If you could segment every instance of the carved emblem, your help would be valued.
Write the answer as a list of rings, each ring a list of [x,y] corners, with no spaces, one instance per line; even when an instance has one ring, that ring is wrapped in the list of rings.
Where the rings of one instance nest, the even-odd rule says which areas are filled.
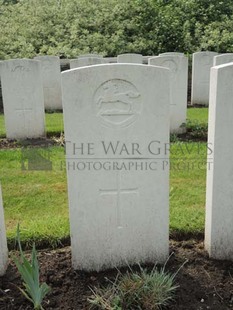
[[[118,79],[114,79],[105,82],[98,88],[94,96],[94,100],[97,114],[106,125],[126,126],[134,122],[138,114],[140,114],[142,107],[141,99],[141,95],[133,84],[127,81]]]

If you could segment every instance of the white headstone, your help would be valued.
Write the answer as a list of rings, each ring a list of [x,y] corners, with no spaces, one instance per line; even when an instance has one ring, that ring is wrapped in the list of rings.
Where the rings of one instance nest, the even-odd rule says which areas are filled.
[[[33,59],[40,61],[41,63],[42,75],[43,83],[44,99],[44,103],[45,109],[59,110],[62,109],[62,105],[61,82],[60,59],[58,56],[38,56]]]
[[[149,58],[148,63],[150,65],[160,66],[165,67],[171,70],[171,95],[170,118],[170,133],[180,133],[184,131],[184,127],[180,127],[186,122],[187,106],[187,94],[188,72],[188,58],[184,56],[174,55],[164,55],[155,57]]]
[[[217,66],[219,65],[228,63],[233,62],[233,53],[227,53],[225,54],[221,54],[214,57],[213,66]]]
[[[4,218],[4,214],[2,197],[1,185],[0,187],[0,276],[2,276],[5,272],[7,267],[8,261],[8,252],[7,245],[6,232]]]
[[[211,151],[209,151],[208,162],[213,164],[207,165],[207,180],[206,203],[205,245],[205,246],[211,257],[218,259],[229,259],[233,260],[233,210],[232,206],[233,196],[233,163],[232,158],[233,134],[233,86],[233,63],[214,67],[211,69],[210,92],[208,143]]]
[[[81,54],[83,55],[79,55],[78,58],[90,58],[88,57],[93,58],[103,58],[103,56],[98,54]]]
[[[168,69],[144,65],[122,64],[107,64],[66,71],[62,75],[65,135],[67,143],[66,153],[67,159],[68,190],[70,214],[72,258],[74,268],[85,270],[100,270],[128,264],[141,263],[151,261],[164,262],[168,256],[169,220],[169,171],[162,166],[168,166],[169,158],[164,162],[160,159],[168,156],[162,152],[165,143],[169,142],[169,87],[167,83],[170,73]]]
[[[184,56],[184,53],[176,52],[167,52],[163,53],[160,53],[159,56],[171,55],[178,56]]]
[[[205,52],[198,52],[193,54],[192,63],[192,83],[191,102],[192,104],[207,105],[209,104],[209,96],[210,74],[210,69],[213,65],[213,61],[214,57],[215,56],[219,54],[215,52],[203,51]]]
[[[77,59],[70,60],[70,69],[72,69],[80,67],[89,66],[98,64],[102,64],[105,63],[103,57],[81,57]]]
[[[4,114],[7,138],[12,139],[36,138],[45,136],[45,125],[44,104],[42,80],[41,69],[40,62],[35,60],[21,59],[14,60],[8,60],[0,64],[1,68],[1,80],[3,99]]]
[[[142,64],[143,60],[143,56],[140,54],[126,53],[128,54],[121,54],[117,56],[117,63],[131,63]]]

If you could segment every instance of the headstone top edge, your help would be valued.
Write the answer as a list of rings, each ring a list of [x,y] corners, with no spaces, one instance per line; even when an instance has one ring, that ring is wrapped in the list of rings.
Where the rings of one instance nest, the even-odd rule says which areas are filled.
[[[82,55],[78,55],[75,59],[82,58],[103,58],[103,55],[97,54],[80,54]]]
[[[221,54],[214,56],[219,58],[221,57],[230,56],[232,56],[233,54],[233,53],[221,53]]]
[[[228,63],[217,65],[212,67],[211,69],[218,70],[225,69],[223,68],[229,67],[233,67],[233,61]]]
[[[75,71],[86,70],[93,70],[100,67],[104,68],[115,67],[127,67],[125,66],[132,67],[144,68],[150,70],[154,70],[154,68],[158,68],[163,71],[167,71],[169,69],[159,66],[149,66],[145,64],[131,63],[105,63],[101,64],[97,64],[89,66],[86,66],[75,68],[61,72],[62,75],[66,75]]]
[[[130,55],[143,56],[142,54],[138,53],[124,53],[116,55],[119,56],[126,56]]]
[[[40,55],[36,56],[33,58],[35,60],[40,59],[38,60],[43,59],[56,59],[60,60],[60,57],[59,56],[51,55]]]
[[[160,56],[155,56],[148,58],[148,62],[154,59],[171,59],[171,60],[175,59],[179,60],[181,59],[185,59],[189,58],[184,55],[158,55]]]
[[[216,55],[217,57],[218,53],[217,52],[211,51],[201,51],[193,53],[193,55],[206,55],[204,54],[209,55]]]

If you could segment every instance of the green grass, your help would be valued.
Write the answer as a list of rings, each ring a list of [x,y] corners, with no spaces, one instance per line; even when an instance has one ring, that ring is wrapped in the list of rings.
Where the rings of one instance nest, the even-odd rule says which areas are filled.
[[[189,108],[187,111],[187,119],[191,120],[192,121],[197,121],[201,123],[206,124],[208,123],[208,108]]]
[[[46,123],[46,131],[49,136],[59,134],[64,131],[63,118],[63,114],[61,113],[46,113],[45,117]]]
[[[4,115],[2,114],[0,114],[0,138],[7,136],[6,135],[5,125],[4,120]]]
[[[20,223],[22,243],[27,243],[31,245],[32,241],[36,241],[37,247],[47,244],[55,246],[62,240],[68,238],[69,234],[68,204],[66,174],[64,168],[61,169],[61,163],[64,163],[64,149],[59,146],[51,148],[51,158],[53,165],[53,171],[21,171],[21,149],[7,150],[0,150],[0,180],[2,184],[3,196],[8,239],[10,244],[13,244],[16,231],[16,227],[18,222]],[[206,173],[205,164],[201,168],[196,167],[198,162],[205,162],[206,158],[206,150],[205,143],[175,143],[171,145],[170,200],[170,228],[171,234],[183,233],[190,234],[196,234],[204,231],[205,182]],[[191,170],[186,167],[192,163],[195,165]],[[178,165],[185,165],[185,169]]]
[[[204,231],[205,198],[206,182],[206,158],[207,154],[206,143],[202,143],[198,142],[194,143],[185,143],[180,142],[172,144],[171,150],[170,177],[170,230],[171,234],[183,233],[188,234],[198,234]]]
[[[22,171],[21,166],[21,149],[16,149],[0,150],[0,180],[2,185],[8,241],[11,247],[14,241],[17,223],[20,222],[22,243],[31,245],[32,241],[36,241],[38,247],[45,245],[55,246],[69,237],[69,223],[67,189],[66,174],[64,168],[64,148],[56,146],[50,149],[51,158],[53,165],[53,171]],[[203,233],[204,229],[205,183],[206,174],[205,163],[202,167],[198,167],[198,162],[205,162],[206,158],[206,150],[205,143],[188,143],[177,142],[172,144],[171,151],[170,188],[170,230],[171,234],[196,234]],[[59,134],[63,129],[63,122],[62,113],[46,113],[46,128],[49,135]],[[207,124],[208,112],[208,108],[189,108],[186,116],[189,120]],[[5,135],[3,115],[0,115],[0,137]],[[193,163],[194,166],[189,166]]]
[[[63,121],[63,114],[61,113],[46,113],[45,115],[46,129],[47,136],[58,135],[64,130]],[[2,138],[6,137],[6,133],[4,121],[4,115],[2,114],[0,114],[0,138]]]
[[[48,136],[54,135],[58,135],[64,130],[63,121],[63,114],[61,113],[46,113],[46,131]],[[191,120],[192,121],[198,121],[198,122],[207,124],[208,118],[208,108],[189,108],[187,112],[187,119]],[[4,115],[0,113],[0,138],[6,136],[5,126],[4,121]]]
[[[7,150],[0,150],[0,180],[2,184],[3,197],[7,230],[7,236],[11,245],[14,241],[17,223],[20,222],[21,234],[21,238],[23,243],[27,242],[31,244],[33,239],[39,246],[43,244],[57,245],[61,240],[69,236],[68,210],[67,195],[67,184],[65,171],[60,168],[62,159],[64,161],[64,149],[60,147],[50,148],[51,152],[50,156],[53,164],[53,171],[21,171],[21,149]]]

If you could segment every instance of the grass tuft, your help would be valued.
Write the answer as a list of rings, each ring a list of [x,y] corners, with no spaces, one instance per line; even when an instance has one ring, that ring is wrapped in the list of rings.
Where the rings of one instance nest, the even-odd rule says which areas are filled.
[[[106,289],[95,288],[92,292],[93,294],[89,301],[91,305],[91,309],[116,310],[129,309],[136,309],[159,310],[168,305],[174,298],[176,290],[178,286],[174,284],[174,279],[177,274],[171,274],[165,271],[165,267],[158,269],[156,266],[150,271],[141,267],[139,272],[134,272],[131,270],[123,274],[118,273],[115,282],[112,282]]]

